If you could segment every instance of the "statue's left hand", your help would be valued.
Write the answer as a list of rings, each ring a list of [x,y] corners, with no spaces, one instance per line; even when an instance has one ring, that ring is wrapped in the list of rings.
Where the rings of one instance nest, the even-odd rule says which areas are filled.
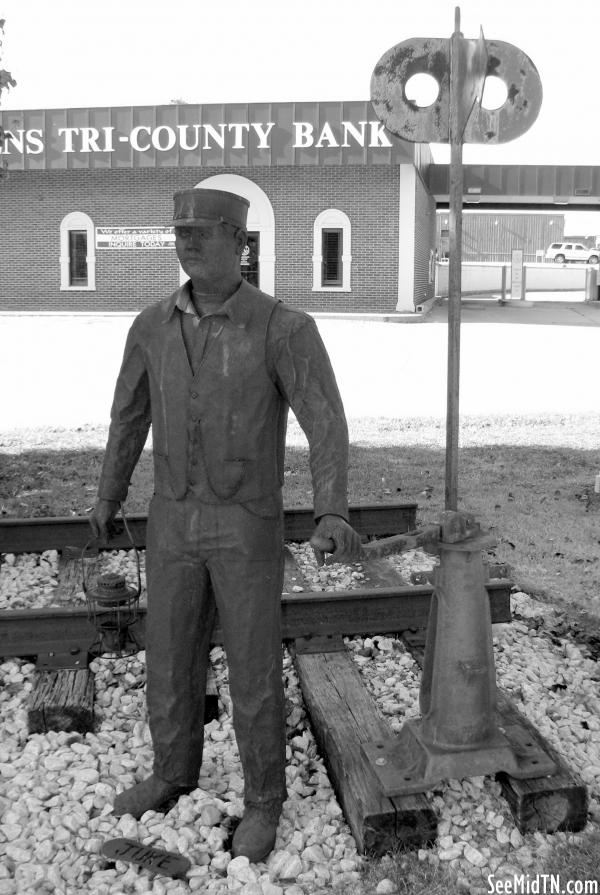
[[[334,515],[324,515],[319,520],[310,542],[313,548],[318,566],[323,565],[325,552],[332,553],[327,562],[356,562],[360,560],[362,555],[360,538],[357,532],[351,527],[347,521],[340,516]]]

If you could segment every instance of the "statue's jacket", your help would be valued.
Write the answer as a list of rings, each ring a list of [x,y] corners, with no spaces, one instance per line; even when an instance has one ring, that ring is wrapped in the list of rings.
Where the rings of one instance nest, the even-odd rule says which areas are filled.
[[[348,434],[343,408],[331,364],[313,318],[278,301],[243,281],[236,293],[223,306],[225,312],[213,318],[211,334],[198,365],[192,368],[182,333],[180,305],[191,287],[188,282],[168,298],[150,305],[137,316],[129,331],[114,396],[108,440],[98,492],[100,498],[124,501],[130,480],[152,425],[152,437],[156,494],[176,501],[192,494],[205,501],[259,505],[280,491],[284,478],[284,456],[288,406],[292,409],[308,440],[316,519],[327,512],[347,517]]]

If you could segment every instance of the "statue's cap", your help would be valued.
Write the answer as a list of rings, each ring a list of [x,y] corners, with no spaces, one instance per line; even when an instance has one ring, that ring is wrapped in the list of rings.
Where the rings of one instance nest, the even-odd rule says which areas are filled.
[[[174,196],[174,205],[173,226],[196,226],[213,222],[225,222],[246,230],[249,201],[243,197],[227,191],[204,188],[194,188],[177,192]]]

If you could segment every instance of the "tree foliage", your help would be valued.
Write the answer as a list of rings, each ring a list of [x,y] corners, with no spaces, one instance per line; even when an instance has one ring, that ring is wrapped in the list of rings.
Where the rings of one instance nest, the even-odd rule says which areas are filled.
[[[1,101],[2,92],[16,86],[16,82],[10,73],[4,69],[0,68],[0,99]],[[0,148],[4,149],[4,143],[7,137],[8,136],[0,124]],[[5,19],[0,19],[0,49],[3,42],[1,38],[4,34]],[[4,159],[0,168],[0,178],[6,175],[7,163]]]

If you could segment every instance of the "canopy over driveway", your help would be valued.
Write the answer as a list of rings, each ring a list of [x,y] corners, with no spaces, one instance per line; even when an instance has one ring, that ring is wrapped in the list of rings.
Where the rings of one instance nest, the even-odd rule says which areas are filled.
[[[464,165],[464,203],[482,208],[497,208],[504,205],[516,209],[546,209],[559,206],[568,206],[570,210],[600,210],[600,166],[490,165]],[[449,165],[433,164],[427,168],[426,181],[439,209],[448,205]]]

